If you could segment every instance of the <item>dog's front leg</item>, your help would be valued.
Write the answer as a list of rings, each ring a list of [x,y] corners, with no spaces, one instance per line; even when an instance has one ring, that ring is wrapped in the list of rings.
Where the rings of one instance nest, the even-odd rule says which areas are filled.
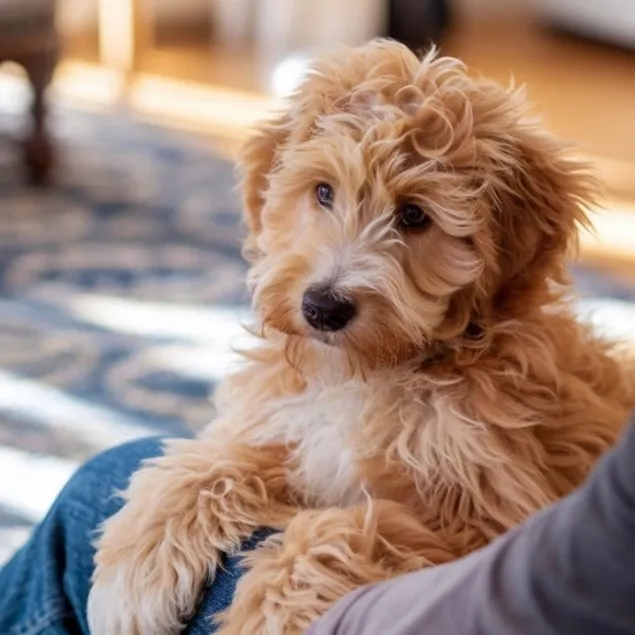
[[[389,579],[399,574],[454,560],[458,556],[442,536],[426,527],[407,509],[399,504],[387,501],[374,501],[371,505],[344,509],[306,510],[298,513],[283,533],[272,536],[258,549],[246,555],[245,562],[250,569],[239,582],[233,604],[219,619],[223,625],[218,635],[300,635],[336,601],[356,588]]]
[[[164,456],[149,461],[133,476],[124,496],[126,502],[120,511],[104,523],[101,536],[97,542],[96,567],[88,603],[88,619],[92,635],[159,635],[178,632],[182,627],[182,620],[194,611],[201,588],[207,579],[213,575],[223,552],[231,552],[259,526],[282,527],[294,513],[288,504],[284,464],[286,452],[282,447],[253,448],[248,446],[220,444],[207,439],[167,441]]]

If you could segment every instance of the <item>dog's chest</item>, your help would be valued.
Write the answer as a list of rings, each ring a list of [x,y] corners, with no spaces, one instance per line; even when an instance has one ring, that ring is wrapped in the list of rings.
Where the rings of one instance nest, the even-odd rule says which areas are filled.
[[[295,448],[290,464],[289,479],[295,490],[304,495],[311,504],[329,506],[343,506],[353,504],[362,499],[362,485],[357,475],[353,452],[354,435],[359,425],[366,405],[371,396],[371,390],[368,385],[357,381],[348,381],[336,386],[311,386],[301,394],[278,400],[274,406],[274,412],[267,422],[268,434],[272,435],[271,441],[282,441]]]

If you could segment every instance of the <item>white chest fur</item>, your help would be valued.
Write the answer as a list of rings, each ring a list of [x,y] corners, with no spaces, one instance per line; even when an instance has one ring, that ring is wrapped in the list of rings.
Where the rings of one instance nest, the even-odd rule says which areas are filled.
[[[304,494],[312,504],[323,506],[344,506],[353,504],[363,499],[362,485],[356,473],[351,438],[359,424],[366,404],[371,395],[371,388],[366,384],[352,379],[334,386],[312,385],[300,394],[277,400],[271,404],[271,414],[267,420],[266,430],[258,441],[267,443],[284,442],[296,448],[294,458],[298,466],[290,470],[289,477],[293,487]]]

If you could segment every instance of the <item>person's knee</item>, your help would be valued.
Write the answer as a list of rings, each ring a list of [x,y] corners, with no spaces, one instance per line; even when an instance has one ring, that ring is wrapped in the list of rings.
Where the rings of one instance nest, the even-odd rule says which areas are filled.
[[[113,447],[98,454],[87,461],[76,473],[76,477],[81,478],[90,475],[110,480],[117,483],[119,488],[125,486],[132,472],[138,469],[143,461],[161,455],[164,439],[160,437],[149,437],[135,440]]]
[[[116,512],[122,503],[118,493],[125,489],[131,476],[140,466],[144,460],[159,456],[162,452],[162,439],[158,437],[150,437],[129,442],[109,449],[91,458],[78,469],[61,493],[57,504],[63,506],[65,510],[71,513],[92,516],[98,522]]]

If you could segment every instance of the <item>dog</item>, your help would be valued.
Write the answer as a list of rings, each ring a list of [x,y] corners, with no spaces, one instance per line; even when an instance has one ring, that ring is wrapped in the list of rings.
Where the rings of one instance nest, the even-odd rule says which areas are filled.
[[[523,91],[470,76],[461,62],[430,51],[421,58],[396,42],[380,40],[319,59],[280,115],[260,127],[241,155],[244,214],[249,231],[245,244],[259,343],[217,391],[218,418],[193,440],[167,440],[162,457],[147,462],[131,479],[122,509],[105,523],[97,543],[96,567],[87,608],[93,635],[158,635],[178,632],[225,552],[233,552],[258,527],[271,527],[277,532],[246,557],[248,571],[238,584],[233,604],[219,619],[222,635],[298,635],[348,591],[416,569],[452,561],[480,547],[578,486],[601,454],[615,442],[635,402],[635,394],[617,349],[577,321],[567,299],[567,261],[598,192],[591,171],[532,117]]]

